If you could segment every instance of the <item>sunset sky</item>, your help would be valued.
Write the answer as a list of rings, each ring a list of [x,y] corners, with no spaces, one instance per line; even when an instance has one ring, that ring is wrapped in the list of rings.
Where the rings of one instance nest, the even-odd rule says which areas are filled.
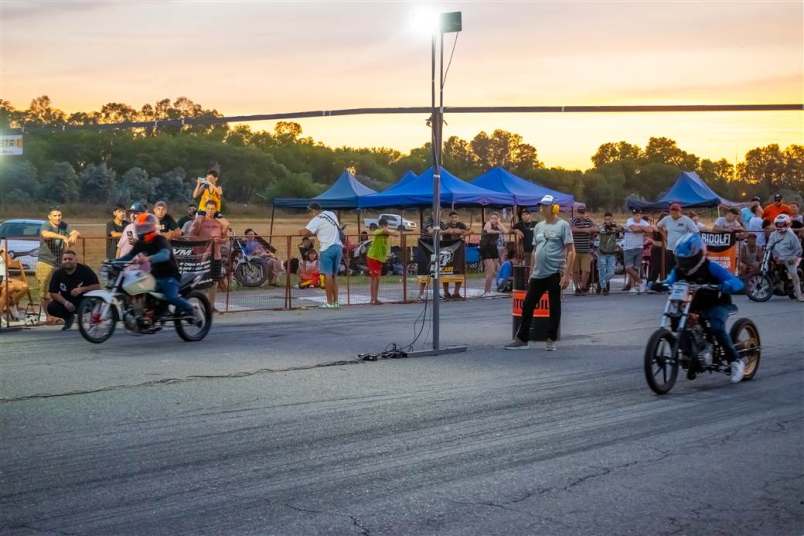
[[[423,7],[462,11],[464,31],[460,34],[446,89],[446,105],[540,105],[733,103],[801,103],[804,89],[803,2],[720,1],[566,2],[562,1],[425,3],[379,2],[101,2],[21,2],[0,0],[0,97],[23,109],[33,97],[46,94],[66,112],[96,110],[111,100],[137,106],[183,95],[227,115],[378,106],[420,106],[429,104],[429,39],[412,27],[413,14]],[[733,159],[753,147],[770,143],[803,143],[803,112],[778,113],[448,115],[445,135],[473,136],[480,130],[502,128],[520,133],[537,148],[541,159],[549,166],[586,167],[599,143],[624,139],[644,146],[651,134],[674,137],[683,148],[704,157]],[[389,146],[405,150],[429,140],[423,116],[407,115],[325,118],[302,121],[305,134],[332,145]],[[253,128],[272,128],[272,124],[260,123]]]

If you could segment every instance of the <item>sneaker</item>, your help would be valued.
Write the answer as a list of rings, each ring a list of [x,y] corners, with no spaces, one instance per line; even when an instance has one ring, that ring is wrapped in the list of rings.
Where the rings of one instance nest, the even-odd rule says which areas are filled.
[[[514,338],[511,343],[504,346],[504,350],[524,350],[529,348],[529,343],[518,338]]]
[[[548,351],[556,351],[557,349],[556,342],[551,339],[547,339],[545,343],[545,350]]]
[[[639,293],[645,293],[647,290],[647,284],[648,283],[644,282],[639,286]]]
[[[325,302],[318,306],[318,308],[325,309],[329,309],[334,307],[330,304]]]
[[[452,298],[458,300],[464,300],[463,296],[460,293],[456,292],[452,294]]]
[[[628,291],[629,293],[630,294],[635,295],[640,293],[638,288],[634,287],[633,287]]]
[[[72,326],[74,322],[75,316],[75,314],[71,314],[65,318],[63,327],[61,329],[62,331],[66,331],[70,329]]]
[[[745,364],[743,359],[737,359],[731,363],[731,383],[738,383],[742,381],[744,377],[745,373]]]
[[[609,295],[609,287],[607,286],[602,289],[602,295],[606,296]]]

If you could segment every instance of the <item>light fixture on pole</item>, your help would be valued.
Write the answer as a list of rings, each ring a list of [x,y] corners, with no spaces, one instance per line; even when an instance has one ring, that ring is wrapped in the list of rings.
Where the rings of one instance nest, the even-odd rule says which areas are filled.
[[[431,259],[433,304],[432,309],[432,349],[412,352],[408,355],[420,356],[462,352],[466,350],[466,346],[458,346],[440,347],[440,241],[441,237],[440,214],[442,135],[444,108],[444,85],[445,81],[444,60],[444,34],[461,32],[462,28],[462,19],[461,12],[442,13],[436,17],[431,13],[424,12],[420,17],[420,25],[431,33],[431,114],[430,118],[433,178],[432,225],[433,252]],[[436,107],[436,59],[437,37],[439,41],[440,60],[439,65],[439,103]]]

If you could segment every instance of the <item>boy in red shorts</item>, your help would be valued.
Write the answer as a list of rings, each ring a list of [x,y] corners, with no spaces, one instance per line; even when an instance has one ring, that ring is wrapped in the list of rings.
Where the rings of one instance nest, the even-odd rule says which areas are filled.
[[[378,227],[373,233],[372,242],[367,252],[367,263],[370,280],[370,290],[371,298],[370,303],[376,305],[382,304],[378,299],[379,284],[382,274],[383,266],[387,260],[390,252],[389,241],[390,236],[398,236],[388,229],[389,223],[385,218],[381,218],[378,223]]]

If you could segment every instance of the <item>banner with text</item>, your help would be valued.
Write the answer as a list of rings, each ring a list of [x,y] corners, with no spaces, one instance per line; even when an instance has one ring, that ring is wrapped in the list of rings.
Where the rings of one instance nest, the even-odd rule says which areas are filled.
[[[183,277],[188,274],[194,274],[198,279],[196,285],[203,288],[209,286],[213,283],[211,271],[213,256],[213,242],[208,240],[173,240],[171,243],[173,251],[179,270]]]
[[[737,274],[738,266],[738,244],[735,233],[731,232],[701,232],[702,241],[707,245],[707,256],[711,261],[716,262],[733,274]]]

